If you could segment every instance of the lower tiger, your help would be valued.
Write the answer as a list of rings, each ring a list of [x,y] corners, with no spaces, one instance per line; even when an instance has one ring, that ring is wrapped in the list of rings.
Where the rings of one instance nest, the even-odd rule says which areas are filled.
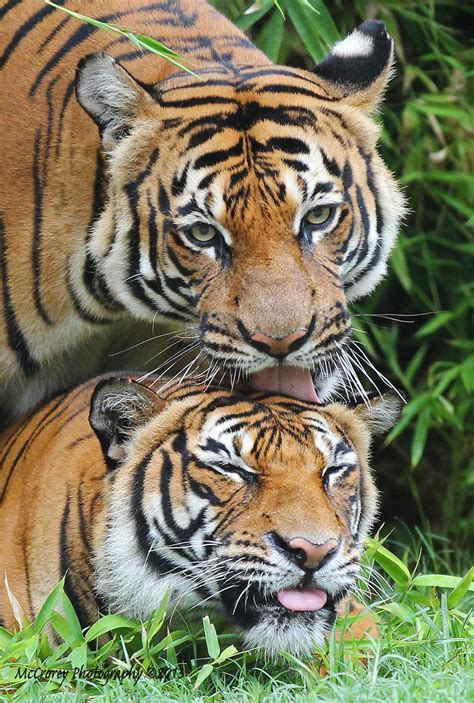
[[[50,590],[65,574],[65,589],[84,628],[108,610],[145,620],[169,593],[170,612],[183,614],[188,620],[208,613],[238,626],[246,646],[261,647],[272,657],[281,649],[300,655],[310,652],[315,644],[322,644],[340,605],[357,582],[364,541],[375,519],[377,493],[368,463],[370,437],[391,427],[400,410],[395,397],[386,395],[370,407],[322,406],[266,393],[245,394],[189,384],[154,390],[128,378],[96,379],[54,399],[0,436],[0,535],[0,622],[15,630],[19,609],[12,606],[12,593],[26,617],[34,619]]]

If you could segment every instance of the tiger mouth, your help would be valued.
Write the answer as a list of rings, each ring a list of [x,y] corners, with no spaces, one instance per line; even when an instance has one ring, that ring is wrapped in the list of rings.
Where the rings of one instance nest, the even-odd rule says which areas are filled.
[[[337,373],[337,364],[330,358],[326,363],[327,373],[323,375],[307,368],[280,363],[266,367],[262,370],[249,372],[247,381],[236,384],[231,368],[227,368],[219,382],[220,386],[232,388],[237,387],[245,387],[254,391],[285,395],[297,399],[316,404],[321,404],[325,402],[325,392],[324,387],[330,375]]]
[[[310,370],[294,366],[290,366],[279,364],[275,366],[268,367],[263,370],[251,374],[250,383],[255,390],[281,393],[300,400],[316,403],[321,403],[316,389],[317,380]]]
[[[243,582],[229,588],[220,595],[227,615],[241,627],[248,629],[264,618],[270,616],[276,617],[280,620],[305,620],[317,618],[321,616],[332,621],[335,617],[337,604],[345,597],[348,591],[347,587],[334,594],[314,588],[310,589],[284,589],[270,593],[265,592],[260,584],[250,584]],[[289,601],[282,597],[283,592],[287,593],[291,592],[296,595],[299,590],[301,602],[305,593],[311,601],[311,594],[316,599],[314,592],[318,591],[325,596],[320,595],[320,605],[313,601],[308,603],[308,608],[298,607],[288,607]]]

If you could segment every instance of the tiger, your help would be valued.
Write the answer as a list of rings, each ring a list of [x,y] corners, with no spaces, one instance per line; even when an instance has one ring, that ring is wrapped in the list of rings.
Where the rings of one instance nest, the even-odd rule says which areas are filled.
[[[0,277],[2,312],[0,319],[0,405],[5,424],[53,394],[105,372],[126,368],[154,371],[168,355],[156,332],[187,338],[189,356],[182,350],[189,372],[206,367],[211,379],[221,372],[250,378],[256,390],[288,393],[304,400],[326,399],[341,368],[340,353],[352,333],[348,302],[370,292],[383,276],[404,209],[401,191],[376,150],[380,127],[372,120],[393,69],[393,42],[381,20],[367,20],[336,45],[312,71],[275,65],[237,28],[203,0],[58,0],[59,5],[151,37],[179,54],[180,67],[117,36],[65,14],[40,0],[6,0],[0,5],[1,35],[0,62],[2,141],[0,189]]]
[[[130,376],[94,379],[56,398],[6,430],[0,438],[3,469],[0,475],[0,573],[6,577],[0,584],[0,622],[11,631],[22,621],[35,618],[49,592],[63,576],[64,588],[84,628],[95,622],[99,613],[118,613],[145,621],[167,596],[169,618],[179,612],[188,623],[208,612],[217,621],[232,626],[248,647],[259,647],[271,658],[283,649],[297,655],[309,654],[316,643],[322,645],[338,609],[356,585],[365,541],[377,510],[377,492],[368,461],[371,438],[387,430],[399,416],[399,397],[389,394],[369,405],[316,404],[266,392],[243,392],[185,381],[156,389],[139,383]]]

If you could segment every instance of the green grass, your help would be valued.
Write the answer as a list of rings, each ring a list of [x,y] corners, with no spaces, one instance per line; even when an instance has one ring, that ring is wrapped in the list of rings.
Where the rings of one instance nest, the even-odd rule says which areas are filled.
[[[206,616],[201,626],[190,627],[184,622],[167,622],[164,604],[146,624],[116,615],[107,615],[83,633],[61,582],[48,598],[34,623],[24,622],[21,632],[12,634],[0,629],[0,693],[19,700],[40,700],[47,695],[49,700],[177,700],[284,701],[312,700],[341,701],[347,700],[396,701],[435,700],[442,694],[442,700],[469,701],[474,681],[469,669],[474,663],[474,618],[471,607],[474,600],[474,567],[461,578],[433,570],[441,566],[436,551],[436,540],[405,550],[400,558],[387,548],[380,539],[369,540],[359,594],[379,623],[379,638],[354,641],[337,638],[334,629],[327,646],[305,659],[297,659],[283,652],[277,662],[267,662],[261,652],[238,651],[239,640],[236,632],[217,632]],[[61,644],[55,648],[50,645],[48,627],[58,634]],[[352,618],[338,622],[338,629],[343,632],[350,626]],[[321,665],[326,667],[328,674],[321,677]]]

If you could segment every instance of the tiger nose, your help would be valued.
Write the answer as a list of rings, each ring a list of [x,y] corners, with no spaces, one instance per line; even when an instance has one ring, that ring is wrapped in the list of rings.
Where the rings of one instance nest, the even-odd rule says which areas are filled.
[[[302,537],[288,539],[281,536],[276,531],[268,533],[268,538],[273,547],[290,559],[300,567],[308,569],[315,569],[321,566],[336,553],[339,543],[338,539],[332,538],[323,543],[314,543]]]
[[[258,348],[263,349],[264,351],[277,358],[282,358],[288,354],[290,350],[293,351],[298,348],[304,343],[304,339],[307,334],[308,330],[304,329],[298,329],[286,336],[281,338],[271,337],[262,333],[255,333],[250,338],[251,342]]]
[[[316,544],[304,538],[298,537],[288,541],[288,548],[294,553],[296,558],[301,560],[305,568],[312,569],[318,568],[322,562],[326,560],[335,553],[339,543],[336,539],[332,538],[321,544]]]

